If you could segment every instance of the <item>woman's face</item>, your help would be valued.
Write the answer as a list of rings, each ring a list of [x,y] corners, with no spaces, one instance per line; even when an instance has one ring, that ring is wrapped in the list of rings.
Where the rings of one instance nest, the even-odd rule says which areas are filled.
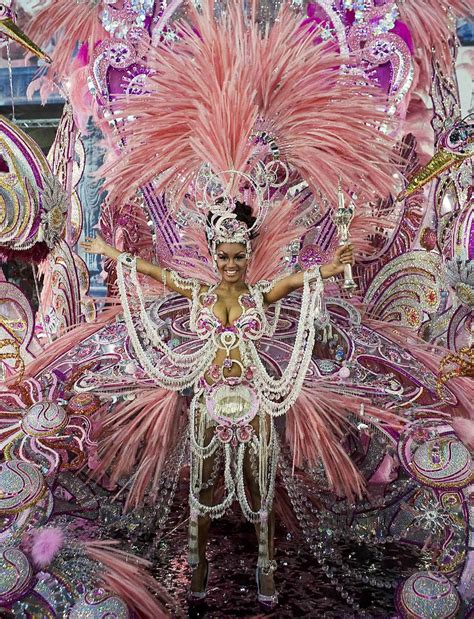
[[[217,267],[220,275],[223,281],[229,283],[236,283],[244,280],[248,263],[246,246],[242,244],[232,243],[222,243],[218,245],[216,253],[217,259]]]

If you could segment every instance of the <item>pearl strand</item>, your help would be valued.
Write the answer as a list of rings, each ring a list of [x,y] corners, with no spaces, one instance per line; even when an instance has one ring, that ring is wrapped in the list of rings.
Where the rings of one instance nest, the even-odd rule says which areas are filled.
[[[190,487],[190,491],[189,500],[191,509],[201,515],[208,515],[213,519],[222,517],[226,510],[231,506],[236,494],[236,488],[231,469],[231,450],[230,445],[226,444],[225,447],[225,457],[224,480],[226,490],[228,490],[228,494],[222,502],[216,505],[208,506],[201,503]]]
[[[152,322],[146,309],[143,293],[140,283],[137,276],[136,263],[136,258],[131,262],[130,269],[130,277],[135,290],[137,294],[140,305],[140,316],[146,333],[152,344],[159,348],[176,366],[186,368],[195,364],[198,360],[202,358],[202,348],[191,354],[184,354],[178,353],[169,348],[166,343],[158,334],[155,326]],[[192,280],[195,284],[199,289],[199,284],[196,280]]]
[[[131,341],[138,358],[143,367],[149,375],[159,386],[173,390],[178,391],[194,386],[197,379],[201,377],[205,370],[213,360],[215,353],[209,345],[203,347],[201,351],[203,356],[201,363],[196,366],[194,370],[190,370],[187,376],[175,378],[166,375],[153,365],[142,346],[135,328],[133,321],[127,294],[126,293],[122,262],[118,259],[117,264],[117,280],[120,297],[124,312],[124,318]]]
[[[264,388],[266,392],[266,397],[271,398],[273,394],[280,398],[288,391],[288,387],[294,382],[294,378],[300,367],[299,361],[307,333],[311,335],[306,349],[311,348],[310,356],[312,352],[312,343],[314,343],[314,317],[317,312],[316,308],[316,304],[320,305],[320,300],[322,292],[322,281],[320,277],[317,283],[314,292],[311,294],[309,283],[309,274],[305,271],[304,280],[304,286],[301,304],[301,311],[295,343],[288,366],[281,379],[275,379],[269,375],[265,368],[255,347],[249,343],[252,360],[257,367],[259,376],[262,379],[261,384]],[[305,360],[309,366],[308,355],[306,354]],[[306,366],[305,375],[307,370]]]

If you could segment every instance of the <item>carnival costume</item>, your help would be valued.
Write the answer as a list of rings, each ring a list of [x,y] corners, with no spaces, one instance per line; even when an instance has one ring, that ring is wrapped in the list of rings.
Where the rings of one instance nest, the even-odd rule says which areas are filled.
[[[223,325],[212,311],[217,299],[213,286],[201,293],[202,283],[195,279],[184,279],[173,271],[168,274],[178,286],[193,290],[189,328],[204,343],[194,353],[183,354],[170,350],[149,318],[136,274],[136,263],[126,255],[120,255],[118,263],[118,278],[125,317],[135,351],[144,368],[159,386],[174,390],[193,389],[194,394],[190,405],[189,422],[191,461],[190,500],[190,564],[197,565],[197,517],[205,515],[215,518],[222,516],[237,498],[245,516],[251,521],[260,523],[259,567],[269,569],[267,520],[273,505],[275,477],[279,447],[273,419],[284,414],[297,399],[311,359],[317,321],[322,315],[322,283],[318,268],[306,272],[300,319],[293,352],[286,371],[278,379],[272,376],[262,362],[255,344],[264,335],[272,337],[279,314],[278,306],[271,321],[267,318],[263,294],[274,286],[269,282],[260,282],[238,298],[242,313],[230,326]],[[131,282],[138,292],[141,308],[140,316],[147,339],[163,354],[156,366],[151,363],[136,331],[123,282],[122,265],[131,262]],[[216,480],[202,479],[203,460],[212,457],[219,464],[222,455],[224,462],[225,496],[218,505],[206,506],[200,502],[199,495],[203,487]],[[238,225],[237,220],[228,215],[220,215],[217,229],[226,232],[212,239],[214,244],[225,242],[250,244],[245,224]],[[251,458],[261,497],[261,508],[254,512],[247,501],[244,478],[244,460],[247,456]],[[240,377],[227,377],[225,372],[235,365],[240,368]],[[210,425],[216,428],[210,443],[205,443],[205,431]],[[226,355],[221,367],[213,363],[219,349]],[[254,432],[251,422],[258,417],[258,435]],[[231,352],[238,350],[241,361],[231,356]]]
[[[219,243],[241,243],[252,261],[250,236],[260,232],[256,245],[265,246],[272,216],[280,210],[272,231],[279,244],[301,235],[305,225],[289,228],[287,216],[305,214],[304,195],[288,196],[288,186],[303,179],[333,203],[339,174],[349,183],[359,186],[366,156],[361,144],[346,149],[331,164],[320,157],[330,143],[346,148],[338,132],[344,121],[333,121],[339,107],[348,108],[348,93],[362,102],[364,111],[358,111],[352,98],[349,125],[354,124],[360,134],[376,139],[371,154],[377,161],[377,177],[371,189],[360,191],[370,197],[387,182],[391,170],[391,141],[365,120],[368,105],[377,115],[378,95],[368,84],[352,82],[350,76],[338,73],[335,58],[326,50],[322,68],[315,60],[325,47],[283,7],[275,27],[265,34],[239,4],[232,7],[221,17],[215,17],[211,1],[200,11],[192,9],[193,25],[180,24],[181,38],[172,48],[160,47],[156,74],[150,78],[154,95],[118,101],[115,112],[121,116],[133,113],[134,120],[123,127],[124,136],[134,135],[134,143],[108,176],[111,198],[153,178],[154,192],[165,191],[168,208],[182,227],[185,240],[192,223],[192,233],[202,252],[188,257],[191,272],[199,273],[199,264],[215,261]],[[172,349],[159,333],[159,326],[151,320],[137,274],[135,260],[128,253],[118,256],[118,285],[129,336],[140,365],[159,387],[180,392],[193,389],[189,412],[189,435],[191,458],[190,499],[190,564],[197,565],[197,528],[199,516],[221,517],[237,498],[247,519],[260,524],[259,568],[270,570],[267,520],[272,509],[279,448],[275,420],[295,405],[301,393],[313,354],[316,330],[327,325],[322,299],[323,286],[317,263],[305,271],[300,314],[292,351],[280,375],[263,361],[257,346],[262,337],[273,338],[279,320],[280,302],[270,312],[264,307],[265,297],[278,280],[257,280],[238,300],[242,314],[230,325],[223,325],[212,310],[218,298],[205,270],[197,278],[187,278],[165,268],[163,279],[191,292],[189,329],[200,341],[189,353]],[[334,480],[346,477],[342,489],[352,496],[362,493],[360,477],[352,464],[331,461],[331,454],[324,455]],[[226,493],[218,505],[206,506],[200,500],[200,492],[214,482],[222,459]],[[259,488],[262,503],[258,510],[249,506],[244,478],[244,462],[248,457]],[[249,227],[237,220],[234,210],[236,200],[247,200],[257,220]],[[280,278],[292,272],[281,258],[277,263],[267,250],[258,262],[269,261]],[[134,314],[126,290],[123,266],[129,267],[131,289],[138,298],[138,314]],[[169,75],[178,63],[181,76],[187,76],[187,96]],[[156,155],[133,181],[131,175],[151,147]],[[203,462],[213,457],[214,469],[211,479],[203,478]],[[378,419],[395,422],[396,415],[370,407]],[[323,74],[326,90],[320,93],[321,83],[312,80],[311,72],[317,69]],[[298,93],[292,102],[282,98],[291,86]],[[364,400],[351,407],[355,414],[364,414]],[[214,362],[219,351],[226,353],[221,367]],[[325,129],[313,129],[312,122],[322,122],[326,114]],[[335,434],[326,447],[330,451],[340,438]],[[210,443],[204,440],[209,427],[215,428]],[[207,256],[203,251],[203,234],[209,248]],[[143,147],[137,147],[137,135],[144,139]],[[350,166],[346,173],[344,158]]]
[[[51,0],[32,21],[31,37],[44,47],[54,34],[58,41],[48,74],[39,78],[42,96],[57,86],[68,100],[48,163],[37,164],[36,146],[9,123],[0,123],[7,172],[0,172],[7,216],[0,224],[0,249],[34,260],[52,249],[39,271],[46,275],[37,319],[14,284],[0,281],[0,370],[6,367],[7,384],[0,387],[0,612],[60,616],[158,617],[181,614],[161,585],[184,598],[180,507],[186,508],[178,481],[190,462],[190,562],[196,563],[196,519],[202,514],[219,517],[235,499],[261,531],[258,574],[274,568],[264,531],[271,508],[301,544],[281,540],[292,604],[301,590],[290,569],[307,552],[311,574],[331,583],[322,600],[304,599],[293,616],[330,610],[336,616],[393,615],[393,588],[399,615],[452,618],[474,601],[473,522],[472,421],[453,417],[471,411],[473,363],[468,327],[473,314],[472,193],[472,121],[462,119],[451,67],[454,16],[470,14],[468,0],[293,0],[291,8],[263,0],[252,8],[222,1],[193,8],[183,1],[123,0]],[[163,267],[163,285],[189,286],[185,296],[171,294],[137,274],[134,256],[122,255],[117,271],[124,312],[117,304],[96,316],[87,293],[96,258],[73,254],[82,231],[89,235],[101,197],[98,184],[81,194],[97,165],[97,142],[85,133],[91,114],[104,133],[108,152],[102,174],[110,194],[100,206],[100,230],[109,243]],[[214,259],[218,240],[242,242],[250,259],[238,317],[223,323],[215,314],[220,302]],[[352,218],[351,238],[357,250],[355,303],[347,297],[352,281],[327,282],[324,301],[317,266],[329,260]],[[267,307],[264,301],[282,276],[304,269],[304,288]],[[413,124],[415,88],[428,100],[428,74],[432,73],[431,110]],[[257,221],[250,231],[234,218],[236,202],[248,203]],[[414,175],[420,151],[409,132],[428,143],[430,163]],[[245,596],[219,595],[219,612],[231,614]],[[247,504],[248,481],[257,481],[262,506]],[[216,485],[216,506],[202,505],[201,491]],[[109,292],[115,294],[115,263],[105,262]],[[396,134],[407,162],[394,160],[391,141]],[[49,166],[66,193],[36,172]],[[230,549],[226,567],[240,571],[241,556]],[[395,547],[401,561],[392,570],[384,559]],[[36,324],[50,342],[30,342]],[[217,575],[223,588],[233,587],[224,569]],[[422,197],[418,189],[433,180],[434,191]],[[5,32],[12,14],[0,15],[0,31]],[[423,567],[410,561],[417,548]],[[224,543],[212,554],[227,553]]]

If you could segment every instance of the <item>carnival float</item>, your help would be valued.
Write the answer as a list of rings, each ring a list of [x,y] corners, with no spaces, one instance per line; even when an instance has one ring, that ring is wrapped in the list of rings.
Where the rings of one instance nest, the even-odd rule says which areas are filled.
[[[276,326],[259,340],[258,351],[268,390],[298,362],[292,353],[303,336],[307,367],[295,398],[274,422],[280,453],[275,475],[279,604],[272,616],[454,618],[474,616],[474,476],[472,467],[474,379],[474,195],[473,190],[474,118],[462,116],[456,73],[456,19],[472,12],[468,0],[294,0],[289,5],[266,0],[241,8],[239,3],[137,0],[51,1],[38,6],[24,32],[15,24],[14,6],[0,4],[0,37],[42,60],[32,88],[46,98],[54,89],[65,98],[64,112],[48,157],[13,121],[0,117],[0,259],[32,263],[40,301],[36,312],[20,287],[0,277],[0,612],[7,617],[176,617],[202,611],[187,607],[186,535],[192,517],[187,502],[190,450],[188,411],[196,385],[185,372],[205,362],[199,339],[189,331],[189,302],[161,285],[107,258],[99,265],[107,296],[93,298],[90,288],[91,259],[78,244],[95,226],[110,246],[213,285],[217,277],[200,231],[214,196],[224,194],[221,170],[233,170],[232,185],[266,213],[259,233],[267,245],[252,261],[252,284],[311,269],[329,261],[339,245],[350,239],[356,251],[356,265],[326,282],[322,309],[296,291],[267,312]],[[204,617],[258,616],[252,580],[241,560],[252,532],[230,499],[210,550],[216,564]],[[86,172],[93,177],[100,202],[99,222],[90,221],[89,204],[77,190]],[[93,125],[102,165],[90,173],[84,143]],[[239,40],[246,40],[252,62],[238,63]],[[220,435],[223,444],[247,440],[226,429]],[[239,106],[239,128],[225,113]],[[299,314],[306,311],[308,327],[304,335]]]

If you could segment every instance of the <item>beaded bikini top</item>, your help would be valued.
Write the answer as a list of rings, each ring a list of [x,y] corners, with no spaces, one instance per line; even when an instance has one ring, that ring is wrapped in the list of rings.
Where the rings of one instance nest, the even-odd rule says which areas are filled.
[[[265,327],[267,322],[261,296],[250,287],[248,292],[242,294],[237,298],[242,311],[240,315],[231,325],[224,325],[214,312],[214,307],[219,297],[214,291],[217,286],[212,286],[209,290],[197,296],[196,300],[199,306],[196,316],[196,333],[200,339],[214,338],[216,345],[227,350],[233,339],[236,345],[243,339],[260,339],[265,331]]]

